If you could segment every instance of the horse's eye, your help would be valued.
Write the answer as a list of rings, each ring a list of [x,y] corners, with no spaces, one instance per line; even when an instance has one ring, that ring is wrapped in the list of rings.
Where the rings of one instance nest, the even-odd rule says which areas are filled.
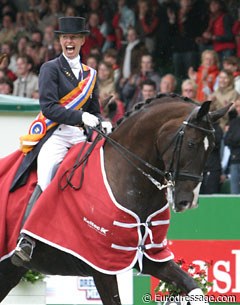
[[[192,149],[193,148],[195,147],[195,143],[193,141],[189,141],[188,144],[188,148]]]

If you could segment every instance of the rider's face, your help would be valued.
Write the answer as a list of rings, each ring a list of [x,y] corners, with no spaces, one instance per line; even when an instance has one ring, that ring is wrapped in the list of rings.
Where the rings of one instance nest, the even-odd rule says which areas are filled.
[[[80,50],[85,41],[85,36],[80,34],[64,34],[60,35],[60,42],[64,55],[70,59],[72,59],[78,56],[80,52]]]

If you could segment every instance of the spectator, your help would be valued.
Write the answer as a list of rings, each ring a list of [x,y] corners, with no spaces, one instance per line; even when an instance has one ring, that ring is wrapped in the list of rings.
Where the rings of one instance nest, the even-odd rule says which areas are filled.
[[[116,92],[115,88],[114,79],[114,73],[112,67],[112,65],[103,61],[101,61],[98,66],[98,70],[97,79],[98,84],[99,96],[100,104],[107,98],[112,95]]]
[[[59,56],[60,56],[60,55],[62,51],[61,45],[59,40],[58,38],[54,38],[53,45],[54,54],[53,52],[53,58],[55,58]]]
[[[230,121],[228,130],[227,131],[225,137],[225,145],[227,145],[230,149],[230,186],[231,194],[240,194],[240,99],[238,96],[238,98],[235,102],[235,108],[237,115],[237,116]]]
[[[145,44],[148,50],[148,52],[152,54],[155,53],[156,43],[156,35],[159,23],[159,21],[158,17],[156,13],[156,8],[154,11],[154,5],[149,5],[149,0],[138,0],[137,4],[138,6],[138,12],[137,16],[138,18],[136,22],[136,27],[138,30],[140,34],[140,38]]]
[[[188,97],[189,98],[194,101],[197,101],[197,85],[194,80],[190,79],[187,79],[183,81],[181,87],[181,92],[182,96]]]
[[[234,78],[233,74],[229,71],[225,70],[221,70],[219,74],[219,86],[217,90],[213,92],[213,94],[208,98],[213,101],[212,102],[211,106],[211,110],[216,110],[229,104],[230,103],[234,103],[239,96],[238,92],[234,89]],[[227,114],[222,118],[220,120],[220,125],[223,130],[225,130],[225,127],[228,122],[228,114]]]
[[[103,25],[102,24],[104,21],[104,14],[103,9],[102,0],[91,0],[86,2],[88,2],[88,17],[91,13],[95,13],[98,14],[99,18],[99,25]]]
[[[213,50],[206,50],[202,52],[201,59],[201,64],[198,69],[196,73],[192,67],[189,68],[188,73],[189,78],[195,81],[198,87],[197,90],[197,100],[200,102],[206,101],[209,95],[213,92],[213,88],[217,77],[219,73],[218,64],[218,57],[217,53]]]
[[[13,81],[15,81],[17,78],[16,74],[12,72],[9,68],[10,60],[10,56],[6,54],[1,61],[0,66],[0,68],[3,72],[4,71],[5,76],[10,80]]]
[[[240,10],[238,7],[238,16],[237,20],[235,20],[232,30],[234,37],[235,35],[236,51],[236,55],[239,59],[240,57]]]
[[[38,74],[41,66],[44,61],[46,52],[46,49],[39,44],[35,42],[30,41],[27,45],[26,50],[26,55],[30,56],[32,58],[33,64],[32,71],[36,74]]]
[[[148,80],[143,81],[141,85],[141,90],[143,101],[147,101],[145,100],[155,97],[157,93],[156,87],[156,83],[152,80],[150,79],[146,79]]]
[[[201,42],[207,44],[212,44],[213,48],[218,54],[221,66],[222,66],[223,59],[229,56],[234,55],[235,51],[235,43],[233,34],[232,30],[233,24],[233,20],[228,12],[227,14],[227,9],[226,4],[224,0],[211,0],[209,4],[210,14],[210,18],[208,27],[206,31],[202,34],[202,38]]]
[[[115,125],[118,120],[123,116],[125,111],[124,106],[117,93],[116,92],[114,80],[114,71],[111,64],[103,61],[101,61],[98,66],[98,79],[97,77],[99,93],[99,98],[101,113],[103,117],[110,120],[113,125]],[[106,101],[110,96],[114,97],[106,104]]]
[[[17,58],[17,63],[16,61],[17,67],[17,74],[18,78],[13,83],[14,87],[13,91],[13,95],[18,96],[31,98],[34,91],[38,90],[38,77],[34,74],[31,72],[33,67],[33,62],[30,56],[26,55],[22,55]]]
[[[4,16],[7,14],[10,14],[13,18],[15,21],[16,15],[16,13],[18,10],[13,3],[13,1],[5,0],[1,0],[0,5],[0,20],[1,24],[2,24]]]
[[[156,33],[156,46],[154,56],[155,60],[156,58],[157,64],[161,67],[167,67],[171,66],[172,62],[172,43],[170,33],[170,25],[167,13],[167,9],[170,4],[165,2],[166,3],[160,4],[157,10],[157,14],[159,22]]]
[[[134,105],[142,100],[141,88],[141,84],[144,80],[149,79],[153,80],[156,84],[156,87],[160,82],[160,77],[158,73],[154,71],[153,63],[153,59],[151,55],[149,54],[144,54],[141,58],[140,68],[139,72],[132,75],[128,80],[123,87],[121,91],[122,95],[122,99],[126,106],[126,110],[131,109]]]
[[[114,2],[110,0],[106,0],[105,2],[104,0],[103,11],[104,22],[101,25],[101,33],[103,34],[104,38],[104,43],[102,49],[103,54],[108,48],[115,48],[119,49],[122,44],[122,31],[118,24],[115,28],[113,25],[113,17],[116,11],[116,1]]]
[[[87,18],[88,6],[85,0],[75,0],[71,2],[74,2],[74,6],[77,12],[77,15],[80,16]]]
[[[3,16],[2,27],[2,28],[0,32],[0,42],[3,43],[8,42],[12,43],[15,39],[16,33],[16,31],[14,23],[14,18],[12,14],[8,13],[7,13]]]
[[[98,56],[94,55],[95,54],[91,54],[87,57],[86,62],[87,66],[89,66],[94,69],[97,70],[98,70],[99,59]]]
[[[113,126],[114,127],[115,127],[118,121],[124,116],[125,112],[125,108],[123,103],[120,99],[117,93],[114,93],[112,99],[106,105],[102,105],[102,114],[105,118],[110,120]]]
[[[230,14],[234,19],[235,20],[237,20],[239,15],[239,0],[229,0],[227,1],[226,2],[228,11]]]
[[[17,68],[16,67],[16,60],[18,56],[22,55],[26,55],[26,49],[28,44],[30,40],[28,36],[22,36],[18,38],[16,44],[16,50],[11,51],[11,52],[7,54],[9,54],[11,55],[10,60],[9,69],[13,71],[16,75]]]
[[[111,64],[114,72],[114,80],[116,87],[118,83],[121,75],[120,66],[118,64],[118,53],[116,49],[109,48],[103,55],[103,61],[104,61]]]
[[[18,56],[26,54],[26,50],[27,46],[30,41],[29,37],[27,36],[23,36],[19,38],[17,42],[17,55],[20,55]]]
[[[41,26],[40,24],[40,20],[41,10],[40,12],[36,6],[32,8],[25,12],[25,28],[28,33],[31,33],[32,31],[39,30]],[[45,1],[41,1],[42,4]]]
[[[76,6],[71,5],[67,5],[64,11],[65,15],[66,16],[70,17],[74,17],[77,16],[77,11],[75,7]]]
[[[59,39],[56,39],[54,33],[54,27],[51,25],[49,25],[45,27],[43,33],[43,39],[42,43],[44,48],[45,48],[45,56],[44,60],[45,62],[54,58],[60,54],[61,47],[59,42],[59,50],[55,50],[54,47],[54,42]]]
[[[36,43],[40,45],[42,45],[43,39],[43,32],[41,30],[37,29],[38,30],[32,30],[31,35],[31,41]]]
[[[122,47],[119,53],[120,65],[122,68],[122,78],[121,82],[122,84],[126,81],[127,81],[130,76],[138,71],[139,63],[143,54],[147,52],[147,49],[145,45],[138,37],[136,29],[132,27],[131,26],[128,30],[127,35],[127,45],[124,47]]]
[[[202,27],[201,18],[198,14],[193,8],[193,0],[180,0],[180,6],[178,11],[168,10],[173,51],[173,61],[174,75],[179,79],[184,79],[188,77],[188,70],[191,65],[195,70],[198,65],[198,47],[196,43],[196,38],[201,35],[202,31]]]
[[[42,31],[46,26],[51,25],[56,29],[58,28],[58,18],[63,17],[64,15],[62,7],[62,1],[58,0],[49,0],[49,4],[48,4],[46,13],[44,15],[40,21],[40,25],[39,27]]]
[[[171,75],[170,73],[165,75],[161,78],[160,85],[159,90],[160,88],[160,93],[169,93],[174,92],[177,86],[177,81],[176,77],[172,74]]]
[[[221,184],[222,178],[221,154],[221,145],[223,138],[223,132],[221,128],[218,123],[214,123],[213,126],[215,130],[215,145],[206,162],[206,164],[203,173],[203,179],[200,190],[200,194],[215,194],[220,193]]]
[[[10,58],[10,62],[8,67],[14,74],[16,71],[16,57],[15,50],[12,44],[13,43],[7,42],[6,42],[1,45],[1,54],[5,54]]]
[[[223,60],[223,69],[231,72],[232,74],[233,72],[234,80],[234,87],[236,91],[240,94],[240,59],[235,56],[229,56]],[[217,90],[218,88],[218,76],[214,85],[214,90]]]
[[[126,1],[127,0],[117,0],[118,8],[118,9],[113,18],[113,26],[116,28],[120,28],[123,34],[123,37],[126,37],[128,29],[130,26],[135,27],[135,15],[133,11],[127,6]]]
[[[0,94],[11,95],[13,91],[13,82],[10,80],[6,78],[4,78],[0,80]]]
[[[15,29],[16,35],[16,39],[20,38],[19,37],[28,35],[29,33],[26,28],[26,21],[25,12],[19,11],[18,11],[16,15]]]
[[[85,62],[87,56],[92,48],[95,47],[99,48],[101,51],[104,42],[104,38],[101,32],[100,33],[99,17],[97,13],[95,12],[91,12],[89,16],[88,23],[88,27],[90,31],[90,33],[86,38],[85,44],[83,46],[81,51],[82,51],[83,62]]]

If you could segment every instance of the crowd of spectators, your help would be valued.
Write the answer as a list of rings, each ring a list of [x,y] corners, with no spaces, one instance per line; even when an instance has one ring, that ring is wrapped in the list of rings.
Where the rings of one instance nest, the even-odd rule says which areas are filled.
[[[232,150],[229,139],[234,127],[240,129],[239,116],[240,74],[240,0],[74,0],[70,1],[58,0],[0,0],[0,50],[5,56],[0,65],[0,94],[10,94],[38,99],[38,73],[42,64],[60,55],[61,49],[58,38],[54,33],[58,25],[58,18],[64,16],[81,16],[86,18],[90,33],[81,51],[82,61],[98,71],[98,84],[102,115],[111,120],[113,124],[136,104],[159,93],[175,92],[200,103],[206,100],[212,100],[212,110],[232,102],[234,103],[229,115],[224,118],[217,127],[219,143],[212,157],[220,158],[225,144],[230,148],[229,166],[240,159],[240,138]],[[204,179],[214,182],[212,174],[218,177],[214,186],[204,181],[203,193],[219,192],[223,177],[223,170],[220,159],[215,159],[215,162],[209,162]],[[109,103],[104,102],[108,96],[113,96]],[[240,168],[238,174],[238,185],[240,185]],[[239,151],[237,159],[232,155]],[[231,192],[236,192],[236,184]],[[224,144],[226,133],[228,141]]]

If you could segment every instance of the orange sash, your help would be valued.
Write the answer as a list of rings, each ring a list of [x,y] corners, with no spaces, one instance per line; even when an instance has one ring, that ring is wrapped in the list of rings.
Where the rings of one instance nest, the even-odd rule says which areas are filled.
[[[83,107],[83,106],[87,101],[92,93],[94,87],[96,82],[96,70],[93,69],[85,65],[82,65],[85,72],[86,71],[90,70],[90,72],[86,78],[79,82],[78,86],[62,98],[59,102],[59,104],[67,109],[73,109],[78,110]],[[38,143],[45,135],[48,130],[58,124],[57,122],[54,122],[48,119],[40,112],[37,117],[31,125],[28,134],[20,137],[20,150],[26,154],[32,150],[34,146],[38,144]]]

